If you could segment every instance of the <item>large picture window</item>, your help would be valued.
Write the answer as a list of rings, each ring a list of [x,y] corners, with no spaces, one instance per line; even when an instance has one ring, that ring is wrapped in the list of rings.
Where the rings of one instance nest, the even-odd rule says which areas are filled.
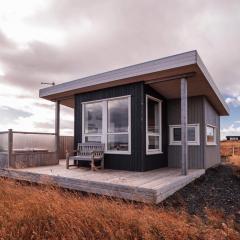
[[[146,98],[146,153],[149,154],[155,154],[160,153],[162,152],[161,141],[161,100],[152,97],[147,95]]]
[[[188,124],[187,132],[188,136],[188,145],[199,145],[200,143],[199,128],[199,124]],[[169,126],[170,138],[170,145],[181,145],[181,126],[179,125],[171,125]]]
[[[131,102],[130,96],[106,99],[100,101],[88,103],[83,103],[83,125],[84,131],[83,138],[83,142],[100,142],[105,143],[106,148],[106,152],[113,153],[120,153],[127,154],[131,153],[130,128],[130,107]]]

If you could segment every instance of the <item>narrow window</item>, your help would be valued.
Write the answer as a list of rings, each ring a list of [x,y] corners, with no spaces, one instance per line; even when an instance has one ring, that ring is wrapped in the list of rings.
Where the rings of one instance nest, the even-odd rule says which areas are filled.
[[[200,144],[199,129],[199,124],[189,124],[188,127],[187,131],[188,133],[188,144],[191,145],[198,145]],[[181,126],[179,125],[171,125],[169,126],[170,138],[170,145],[181,145]]]
[[[127,98],[121,98],[123,99],[109,100],[108,103],[108,120],[107,143],[108,141],[107,147],[109,151],[128,151],[129,149],[129,99]]]
[[[102,104],[101,102],[97,102],[95,103],[91,103],[85,104],[84,111],[84,131],[85,137],[84,141],[87,142],[101,142],[103,125],[103,113]]]
[[[161,153],[162,149],[161,144],[161,100],[148,96],[146,96],[146,148],[147,154],[150,154]]]
[[[207,145],[216,145],[216,128],[215,126],[207,125],[206,130],[206,141]]]

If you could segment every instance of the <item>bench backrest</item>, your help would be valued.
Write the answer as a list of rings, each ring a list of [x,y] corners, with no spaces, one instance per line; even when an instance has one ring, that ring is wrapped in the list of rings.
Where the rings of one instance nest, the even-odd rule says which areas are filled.
[[[90,143],[78,143],[77,151],[78,155],[90,155],[92,151],[100,151],[104,152],[105,145],[102,143],[96,143],[90,142],[92,143],[88,142]]]

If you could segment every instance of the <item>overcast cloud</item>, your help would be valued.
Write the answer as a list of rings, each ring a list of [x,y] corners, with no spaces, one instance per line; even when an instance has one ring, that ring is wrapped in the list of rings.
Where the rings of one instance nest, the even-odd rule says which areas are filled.
[[[41,82],[54,82],[59,83],[121,67],[196,49],[200,55],[222,93],[228,98],[227,102],[239,111],[240,80],[240,0],[234,0],[200,0],[171,1],[149,0],[104,0],[100,1],[64,0],[56,0],[42,1],[38,0],[6,1],[0,0],[0,95],[3,101],[0,106],[6,106],[23,111],[31,112],[32,115],[17,121],[13,116],[12,125],[16,129],[24,126],[34,128],[29,130],[53,131],[54,106],[46,101],[38,99],[38,91]],[[63,114],[67,124],[63,124],[62,132],[71,133],[72,112],[64,109]],[[240,120],[240,116],[229,124],[230,131],[234,129],[234,121]],[[0,128],[7,128],[0,119]],[[227,132],[228,125],[224,127],[224,132]],[[14,105],[18,101],[18,108]]]

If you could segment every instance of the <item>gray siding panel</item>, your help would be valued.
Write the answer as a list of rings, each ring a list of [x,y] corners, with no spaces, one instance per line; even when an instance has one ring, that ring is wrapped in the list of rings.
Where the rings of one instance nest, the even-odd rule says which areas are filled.
[[[189,146],[189,168],[204,168],[204,140],[203,131],[204,125],[203,96],[198,97],[193,97],[188,99],[188,123],[191,124],[197,123],[200,124],[200,146]],[[180,98],[175,100],[168,100],[168,133],[169,131],[169,125],[180,125],[181,121],[180,112],[181,114]],[[168,145],[168,167],[181,167],[181,147],[179,144],[178,146],[174,145]]]
[[[220,117],[205,97],[204,100],[204,105],[205,123],[205,127],[204,132],[205,132],[204,136],[206,133],[206,126],[209,124],[215,126],[216,126],[217,135],[216,138],[217,141],[216,142],[217,144],[213,146],[211,145],[206,145],[206,139],[204,139],[205,157],[205,168],[208,168],[215,165],[219,164],[221,160],[220,159]]]

